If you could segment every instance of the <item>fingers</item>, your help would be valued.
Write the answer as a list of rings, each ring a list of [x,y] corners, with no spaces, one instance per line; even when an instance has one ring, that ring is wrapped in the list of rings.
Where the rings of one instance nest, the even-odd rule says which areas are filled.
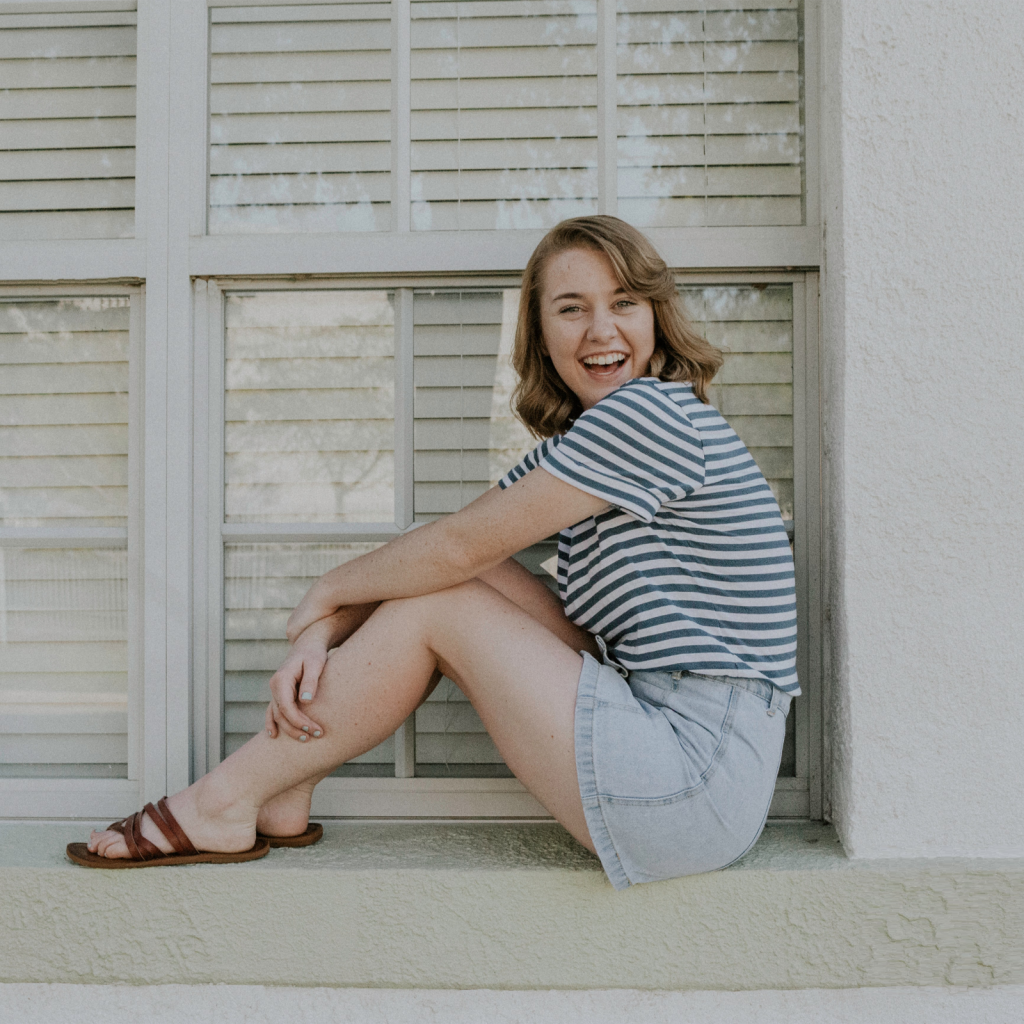
[[[272,678],[270,684],[272,699],[267,711],[267,732],[273,738],[280,732],[303,743],[320,737],[324,734],[322,726],[306,714],[296,701],[296,693],[300,690],[305,706],[310,703],[315,695],[320,672],[326,660],[326,651],[322,657],[310,655],[289,659]]]

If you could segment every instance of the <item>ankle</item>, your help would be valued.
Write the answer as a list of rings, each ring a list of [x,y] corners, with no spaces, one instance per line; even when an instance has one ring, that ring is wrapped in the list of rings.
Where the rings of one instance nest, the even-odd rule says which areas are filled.
[[[229,822],[254,820],[259,806],[247,799],[230,784],[230,780],[222,778],[222,773],[215,770],[196,782],[192,787],[195,812],[202,818]]]

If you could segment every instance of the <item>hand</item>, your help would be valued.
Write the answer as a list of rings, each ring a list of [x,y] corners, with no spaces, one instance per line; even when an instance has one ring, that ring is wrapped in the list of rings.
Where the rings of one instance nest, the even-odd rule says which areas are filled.
[[[328,658],[326,645],[313,641],[305,641],[301,644],[293,646],[282,665],[270,680],[271,699],[266,712],[266,729],[270,738],[276,738],[279,732],[302,742],[322,737],[323,727],[305,714],[300,705],[310,703],[316,694],[319,679]]]

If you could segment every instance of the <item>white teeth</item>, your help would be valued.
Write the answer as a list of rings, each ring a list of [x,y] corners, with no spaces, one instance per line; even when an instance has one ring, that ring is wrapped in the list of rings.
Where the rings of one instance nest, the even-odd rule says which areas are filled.
[[[623,362],[626,356],[618,352],[613,354],[599,355],[583,358],[584,365],[608,365],[619,362]]]

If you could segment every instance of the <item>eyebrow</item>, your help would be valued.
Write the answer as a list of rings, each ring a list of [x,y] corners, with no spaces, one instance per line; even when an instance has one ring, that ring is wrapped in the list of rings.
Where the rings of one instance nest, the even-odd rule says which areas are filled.
[[[566,299],[580,299],[584,297],[581,293],[568,292],[570,293],[562,293],[557,296],[553,297],[552,302],[557,302]],[[620,286],[613,294],[616,295],[623,294],[627,294],[626,289]]]

